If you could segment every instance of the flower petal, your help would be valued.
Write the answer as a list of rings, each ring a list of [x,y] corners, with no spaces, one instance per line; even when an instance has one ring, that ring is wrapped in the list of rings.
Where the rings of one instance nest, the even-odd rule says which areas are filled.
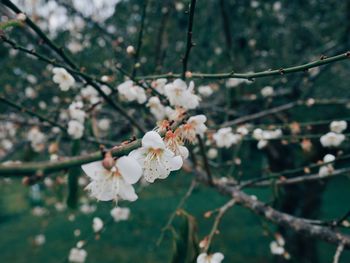
[[[126,183],[123,179],[120,179],[120,182],[118,195],[119,195],[121,199],[129,201],[134,201],[138,199],[138,197],[136,193],[135,192],[134,187],[130,184]]]
[[[94,180],[98,180],[103,178],[109,174],[110,172],[105,169],[102,165],[102,162],[100,161],[97,161],[82,165],[81,167],[86,174],[88,176]]]
[[[142,141],[142,146],[146,148],[154,148],[159,149],[157,148],[164,149],[165,147],[165,145],[161,137],[157,132],[153,131],[149,131],[143,136]]]
[[[137,182],[140,178],[142,174],[142,169],[138,162],[133,158],[129,156],[124,156],[116,160],[116,165],[122,176],[125,181],[129,184],[133,184]]]

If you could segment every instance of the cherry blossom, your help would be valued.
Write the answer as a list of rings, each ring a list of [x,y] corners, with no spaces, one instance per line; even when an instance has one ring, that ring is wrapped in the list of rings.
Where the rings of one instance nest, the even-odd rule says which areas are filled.
[[[93,224],[92,226],[95,233],[100,232],[103,228],[104,225],[102,219],[98,217],[94,217],[96,218],[93,218]]]
[[[241,135],[232,133],[232,128],[230,127],[226,128],[222,128],[217,131],[213,136],[213,138],[215,141],[217,146],[221,148],[226,147],[224,148],[228,148],[233,145],[238,143],[241,139],[242,138]]]
[[[199,104],[200,98],[196,95],[195,95],[193,91],[194,87],[194,83],[192,80],[187,88],[187,83],[180,79],[176,79],[174,82],[167,84],[164,88],[164,92],[172,106],[177,106],[182,107],[186,109],[195,109]]]
[[[110,212],[110,213],[114,220],[116,222],[128,220],[128,219],[130,215],[130,209],[126,207],[114,207]]]
[[[167,79],[163,78],[159,78],[161,79],[158,79],[154,81],[152,81],[151,86],[155,89],[161,94],[164,94],[164,88],[167,82]]]
[[[70,251],[69,256],[68,258],[69,262],[78,263],[84,263],[86,259],[87,255],[87,254],[86,250],[78,248],[72,248]]]
[[[333,132],[337,133],[341,133],[345,130],[347,129],[347,122],[345,121],[332,121],[330,124],[330,130]]]
[[[194,142],[196,138],[196,135],[203,137],[207,129],[207,126],[203,123],[205,123],[207,119],[205,115],[197,115],[189,118],[186,124],[185,124],[180,127],[181,133],[180,133],[183,140],[187,140],[191,142]]]
[[[56,84],[57,83],[62,91],[67,91],[72,87],[73,87],[75,83],[75,79],[72,76],[67,70],[63,68],[56,67],[52,69],[53,75],[54,73],[53,80]]]
[[[184,146],[183,147],[183,142],[180,137],[179,134],[179,130],[174,131],[176,132],[168,131],[166,132],[164,140],[167,148],[171,150],[174,154],[182,157],[183,159],[184,160],[188,158],[189,154],[189,153],[188,149]]]
[[[221,263],[224,258],[224,255],[222,253],[218,252],[213,254],[201,253],[197,258],[197,263]]]
[[[199,86],[198,89],[198,93],[204,97],[208,97],[212,95],[213,94],[213,90],[209,85],[207,86]]]
[[[149,97],[148,103],[145,105],[150,108],[150,111],[157,120],[162,120],[165,118],[166,114],[166,112],[165,108],[160,101],[160,100],[158,97],[154,96],[150,98]]]
[[[171,150],[167,148],[164,142],[158,133],[154,131],[151,131],[146,133],[142,139],[142,147],[131,152],[129,155],[137,160],[143,168],[143,174],[146,181],[152,183],[157,179],[164,179],[168,177],[171,171],[179,170],[182,166],[183,162],[181,156],[176,156]]]
[[[92,196],[99,200],[104,201],[123,199],[123,200],[134,201],[138,198],[132,185],[136,183],[140,178],[142,174],[142,170],[140,166],[136,160],[128,156],[124,156],[116,160],[115,164],[111,165],[110,169],[106,169],[100,160],[98,161],[83,165],[82,164],[82,168],[92,181],[91,180],[90,184],[85,188],[90,191],[91,196]]]
[[[27,138],[32,148],[35,152],[40,152],[44,150],[45,146],[46,138],[45,134],[40,131],[38,127],[33,127],[28,133]]]
[[[261,95],[264,97],[270,97],[274,95],[274,91],[273,87],[269,86],[267,86],[262,89],[261,90]]]
[[[67,133],[74,139],[79,139],[83,136],[84,130],[84,125],[78,121],[76,120],[70,120],[68,124],[68,128]]]
[[[141,104],[145,102],[146,102],[147,98],[145,92],[145,91],[142,87],[135,85],[133,81],[129,80],[127,80],[118,86],[117,89],[119,93],[122,98],[129,102],[136,101]]]
[[[345,135],[336,133],[334,132],[328,132],[328,133],[322,136],[321,135],[320,141],[323,147],[336,147],[340,146],[340,145],[345,139]]]

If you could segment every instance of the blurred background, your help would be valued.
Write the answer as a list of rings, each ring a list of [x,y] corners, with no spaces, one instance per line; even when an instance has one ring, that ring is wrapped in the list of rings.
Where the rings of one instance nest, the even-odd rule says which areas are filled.
[[[73,188],[67,186],[67,171],[59,172],[33,186],[24,186],[19,178],[2,178],[0,182],[0,262],[66,262],[69,251],[80,240],[86,240],[87,262],[171,262],[179,252],[178,241],[190,249],[194,249],[188,241],[188,235],[202,239],[210,230],[214,218],[204,218],[205,212],[218,208],[228,199],[206,186],[198,186],[182,208],[195,218],[196,225],[190,233],[185,231],[193,222],[185,216],[177,216],[170,231],[165,231],[161,245],[156,244],[165,224],[190,185],[193,175],[184,171],[171,174],[168,180],[147,186],[140,186],[139,200],[134,203],[120,203],[132,209],[129,220],[116,223],[111,220],[110,211],[114,204],[90,200],[83,189],[88,180],[79,168],[75,172],[78,184]],[[270,1],[208,0],[197,2],[193,33],[194,47],[190,56],[188,70],[195,72],[214,73],[259,71],[297,65],[347,51],[350,46],[350,0]],[[302,126],[302,133],[321,134],[328,132],[329,120],[350,118],[349,102],[350,66],[346,60],[304,72],[274,77],[268,77],[242,83],[232,88],[227,80],[195,79],[195,85],[211,85],[215,93],[212,97],[203,99],[199,112],[208,115],[208,127],[214,127],[226,121],[298,100],[309,102],[284,112],[254,121],[254,125],[268,125],[312,122]],[[132,72],[135,62],[125,51],[128,46],[137,46],[144,0],[77,0],[71,1],[13,0],[54,42],[63,47],[79,66],[94,76],[109,76],[109,82],[115,87],[125,79],[116,66]],[[315,263],[331,262],[337,247],[292,233],[271,225],[243,208],[235,207],[224,216],[220,229],[221,233],[214,238],[212,250],[224,253],[226,262],[247,263],[282,262]],[[67,109],[78,90],[62,93],[52,81],[51,67],[0,42],[0,92],[21,105],[58,121],[65,121],[60,109]],[[182,68],[181,59],[185,51],[189,1],[164,0],[160,1],[148,0],[145,23],[137,72],[137,76],[174,72],[179,74]],[[349,176],[340,176],[331,180],[280,188],[250,189],[249,193],[285,212],[310,219],[330,220],[341,217],[350,209]],[[241,178],[248,179],[259,177],[269,172],[279,172],[315,163],[328,153],[319,143],[319,136],[307,139],[313,146],[311,153],[304,153],[300,139],[274,143],[279,153],[277,157],[256,149],[256,141],[250,140],[244,142],[236,156],[242,162],[229,172]],[[27,161],[49,160],[49,146],[40,153],[33,151],[26,138],[31,127],[37,125],[39,121],[0,103],[0,161],[16,160]],[[102,110],[91,114],[88,133],[95,134],[94,123],[103,118],[110,120],[110,129],[98,132],[98,137],[108,141],[120,142],[135,134],[125,120],[106,106]],[[2,31],[20,46],[51,56],[50,50],[25,26],[15,26]],[[291,256],[289,260],[271,255],[270,246],[274,232],[281,232],[286,240],[286,248]],[[59,155],[66,156],[72,154],[70,142],[62,136],[51,134],[51,126],[40,129],[48,134],[48,145],[60,143]],[[212,163],[215,176],[225,176],[229,168],[222,164],[233,157],[230,151],[223,150]],[[138,104],[127,110],[143,124],[151,129],[155,122]],[[93,217],[100,217],[106,224],[106,230],[98,236],[93,234],[92,223]],[[0,3],[0,17],[3,24],[14,18],[14,14]],[[266,100],[259,92],[266,86],[273,86],[275,93],[273,99]],[[95,143],[81,143],[81,153],[96,151],[99,145]],[[334,155],[348,153],[350,144],[346,142],[339,150],[330,150]],[[340,262],[350,262],[350,252],[344,250]],[[347,158],[336,163],[337,168],[350,166]],[[73,194],[76,200],[67,203]]]

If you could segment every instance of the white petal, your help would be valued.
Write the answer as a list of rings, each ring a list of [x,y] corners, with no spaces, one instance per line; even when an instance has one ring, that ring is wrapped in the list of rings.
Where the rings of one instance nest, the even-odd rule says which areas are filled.
[[[102,163],[101,161],[97,161],[95,162],[94,162],[82,165],[81,167],[86,174],[86,175],[95,180],[101,179],[102,178],[108,175],[110,172],[105,169],[102,165]]]
[[[137,182],[140,178],[142,174],[142,169],[138,162],[133,158],[128,156],[124,156],[116,160],[116,165],[122,176],[125,181],[129,184],[133,184]]]
[[[120,181],[119,190],[118,196],[119,195],[121,199],[129,201],[133,201],[137,200],[138,197],[136,193],[135,192],[134,187],[130,184],[126,183],[125,181],[121,179]]]
[[[215,253],[213,254],[211,259],[213,263],[219,263],[224,259],[224,255],[222,253],[218,252],[219,253]]]
[[[207,254],[205,253],[201,253],[197,258],[197,263],[207,263],[206,257],[207,259]]]
[[[158,133],[154,131],[150,131],[145,134],[142,139],[142,146],[146,148],[154,148],[159,149],[157,148],[164,149],[165,147],[165,145],[162,139]]]
[[[181,156],[184,160],[188,158],[189,154],[189,153],[188,149],[184,146],[179,145],[181,146],[179,146],[179,151]]]

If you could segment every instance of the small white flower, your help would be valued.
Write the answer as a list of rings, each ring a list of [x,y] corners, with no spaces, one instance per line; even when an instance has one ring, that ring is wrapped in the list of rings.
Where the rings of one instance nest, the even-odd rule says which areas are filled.
[[[340,145],[345,139],[345,135],[336,133],[334,132],[330,132],[326,134],[322,136],[321,135],[320,141],[323,147],[336,147],[340,146]]]
[[[224,255],[222,253],[218,252],[213,254],[208,255],[207,253],[201,253],[197,258],[197,263],[221,263],[224,258]]]
[[[164,88],[167,82],[167,79],[163,78],[162,78],[152,81],[151,86],[155,89],[161,94],[164,94]]]
[[[147,99],[145,92],[145,90],[141,87],[133,84],[135,83],[129,79],[118,86],[117,89],[119,93],[122,98],[129,102],[136,101],[140,104],[144,103]]]
[[[119,198],[125,200],[134,201],[138,198],[132,185],[136,183],[140,178],[142,174],[142,169],[136,160],[128,156],[123,156],[116,161],[114,166],[109,170],[104,168],[101,161],[98,161],[83,165],[82,166],[83,171],[89,176],[91,180],[90,184],[85,188],[90,191],[91,196],[92,196],[99,200],[104,201],[108,201],[113,200],[117,201]]]
[[[191,142],[194,142],[196,138],[196,135],[203,137],[207,129],[207,126],[203,123],[205,123],[207,119],[205,115],[197,115],[189,118],[186,124],[182,125],[180,128],[181,132],[181,136],[183,140],[187,140]]]
[[[236,132],[242,135],[243,136],[247,135],[248,133],[249,135],[249,129],[245,126],[239,126],[236,130]]]
[[[182,107],[186,109],[195,109],[199,104],[200,98],[196,95],[195,95],[193,91],[194,87],[194,83],[192,80],[187,88],[187,83],[180,79],[176,79],[174,82],[167,84],[164,88],[164,92],[172,106],[177,106]]]
[[[261,95],[264,97],[270,97],[274,95],[274,91],[273,87],[269,86],[267,86],[262,89],[261,90]]]
[[[32,149],[36,152],[40,152],[44,150],[45,146],[46,138],[45,134],[40,131],[38,127],[32,127],[28,133],[27,138],[31,145]]]
[[[95,233],[100,232],[102,230],[104,225],[102,220],[98,217],[94,217],[93,220],[93,224],[92,226]]]
[[[79,139],[83,136],[84,132],[84,125],[79,122],[80,121],[74,120],[70,120],[68,124],[68,129],[67,131],[70,136],[74,139]]]
[[[212,95],[213,93],[213,89],[209,86],[199,86],[198,89],[198,93],[204,97],[208,97]]]
[[[128,220],[128,219],[130,215],[130,209],[126,207],[114,207],[111,211],[110,213],[114,220],[116,222]]]
[[[215,159],[218,155],[218,150],[214,148],[210,148],[207,153],[208,158],[211,159]]]
[[[34,241],[35,245],[40,246],[44,244],[45,244],[46,240],[46,239],[45,235],[41,234],[38,235],[34,237]]]
[[[337,133],[341,133],[345,130],[347,129],[347,122],[345,121],[332,121],[330,125],[330,130],[333,132]]]
[[[227,88],[233,88],[238,86],[243,83],[249,83],[247,84],[251,83],[251,82],[245,79],[237,78],[229,78],[226,82],[225,84]]]
[[[92,104],[94,104],[98,102],[99,100],[99,95],[97,91],[93,86],[89,85],[88,86],[80,90],[82,91],[80,92],[83,99],[87,100]]]
[[[130,46],[127,46],[126,50],[127,54],[132,55],[136,53],[134,52],[136,52],[134,47],[132,45],[128,45]]]
[[[33,99],[37,97],[37,93],[33,88],[29,87],[28,86],[25,90],[25,96],[28,98]]]
[[[335,161],[335,156],[331,154],[326,154],[323,159],[323,162],[327,163]]]
[[[279,242],[273,241],[270,244],[270,250],[272,254],[277,255],[283,255],[285,252],[285,250],[283,246],[279,244],[277,243]]]
[[[69,262],[78,263],[84,263],[86,259],[87,255],[87,252],[83,249],[76,248],[72,248],[70,251],[69,256],[68,258]]]
[[[54,73],[53,80],[56,84],[57,83],[62,91],[67,91],[75,84],[75,80],[72,76],[66,69],[56,67],[52,69],[53,75]]]
[[[130,156],[136,159],[140,164],[143,168],[143,175],[147,182],[153,183],[157,179],[164,179],[168,177],[171,171],[179,170],[182,166],[183,162],[182,158],[180,156],[176,156],[173,152],[166,147],[164,142],[158,133],[154,131],[151,131],[146,133],[142,139],[142,147],[131,152]]]
[[[21,13],[17,14],[16,18],[20,21],[23,22],[27,19],[26,15],[24,13]]]
[[[150,108],[150,111],[154,116],[157,120],[162,120],[164,119],[166,115],[166,111],[165,108],[160,101],[158,97],[154,96],[150,98],[149,97],[148,103],[145,105]]]
[[[83,124],[86,116],[86,114],[84,110],[82,110],[83,106],[83,103],[80,101],[76,102],[71,103],[68,109],[69,115],[71,118],[77,121],[78,121]]]
[[[98,121],[98,128],[103,131],[108,131],[110,128],[110,120],[106,118],[104,118]]]
[[[232,133],[232,128],[230,127],[226,127],[228,128],[222,128],[217,131],[213,136],[214,141],[215,139],[216,145],[220,148],[224,148],[222,147],[228,148],[232,145],[237,144],[241,139],[242,138],[241,135]]]

